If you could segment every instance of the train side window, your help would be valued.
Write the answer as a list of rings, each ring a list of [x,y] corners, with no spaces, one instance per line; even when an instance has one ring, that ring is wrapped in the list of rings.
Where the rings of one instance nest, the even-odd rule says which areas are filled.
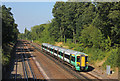
[[[53,51],[52,47],[51,49],[50,47],[51,51]]]
[[[62,53],[58,52],[59,55],[62,55],[60,54]]]
[[[61,56],[63,56],[63,53],[61,51]]]
[[[46,45],[45,48],[47,48]]]
[[[69,59],[71,57],[69,55],[65,54],[65,58]]]
[[[71,56],[71,60],[75,62],[75,57]]]
[[[50,51],[53,51],[51,50],[53,49],[49,48]]]
[[[85,62],[88,62],[88,56],[85,56]]]
[[[66,54],[64,56],[66,59]]]
[[[57,50],[55,50],[56,55],[57,54]]]
[[[46,48],[46,46],[43,47]]]

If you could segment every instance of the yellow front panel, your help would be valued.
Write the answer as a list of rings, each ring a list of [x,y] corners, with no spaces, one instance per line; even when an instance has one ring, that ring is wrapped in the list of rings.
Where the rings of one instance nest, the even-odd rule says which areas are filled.
[[[75,56],[73,53],[72,56]]]
[[[85,66],[85,57],[81,57],[81,66]]]

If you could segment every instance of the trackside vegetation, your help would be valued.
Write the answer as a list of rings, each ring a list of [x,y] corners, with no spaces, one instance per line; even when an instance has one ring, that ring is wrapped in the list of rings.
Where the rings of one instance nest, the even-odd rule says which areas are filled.
[[[102,66],[103,66],[105,69],[106,65],[111,65],[112,68],[116,67],[120,67],[120,59],[119,61],[120,56],[119,53],[120,55],[119,49],[120,51],[120,2],[107,2],[101,3],[103,2],[94,2],[96,3],[89,2],[56,2],[52,11],[54,18],[48,23],[43,24],[32,27],[30,31],[26,29],[24,33],[19,34],[19,38],[22,39],[33,40],[34,42],[43,43],[43,42],[46,43],[55,44],[55,42],[61,42],[65,43],[62,45],[68,46],[70,50],[71,49],[83,52],[88,54],[89,58],[89,63],[92,64]],[[99,63],[102,61],[103,61],[103,63]]]
[[[3,6],[0,6],[0,9],[2,9],[0,13],[1,14],[3,15],[1,16],[0,17],[2,20],[2,62],[3,76],[4,78],[4,74],[9,70],[7,69],[11,69],[9,68],[8,67],[10,63],[10,60],[13,59],[13,55],[14,56],[12,52],[13,52],[13,49],[17,41],[17,37],[19,32],[17,28],[17,23],[16,25],[15,21],[13,17],[13,14],[11,12],[11,8],[10,7],[8,8],[5,7],[5,5],[1,5]]]

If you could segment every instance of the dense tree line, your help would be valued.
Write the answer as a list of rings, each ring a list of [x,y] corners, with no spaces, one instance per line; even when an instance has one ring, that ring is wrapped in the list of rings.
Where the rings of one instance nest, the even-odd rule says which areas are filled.
[[[77,39],[79,42],[83,42],[79,37],[83,36],[85,35],[83,31],[86,30],[90,29],[92,30],[88,32],[93,32],[93,30],[95,34],[93,34],[95,36],[96,33],[98,33],[96,29],[95,29],[96,27],[101,34],[96,35],[96,37],[95,38],[100,36],[102,34],[103,37],[100,37],[106,39],[110,38],[111,45],[113,45],[115,43],[120,43],[119,39],[120,33],[120,27],[119,29],[120,23],[119,25],[120,21],[120,2],[104,3],[96,3],[96,5],[92,3],[88,2],[75,3],[63,2],[57,2],[54,7],[53,9],[53,13],[54,19],[52,23],[51,30],[52,31],[51,34],[55,32],[53,30],[57,27],[58,27],[58,31],[60,31],[60,33],[59,37],[61,37],[61,39],[65,37],[65,39],[68,38],[72,38],[74,43]],[[82,40],[87,40],[83,43],[86,44],[91,44],[91,46],[95,46],[93,45],[97,43],[93,43],[98,41],[96,40],[95,40],[91,42],[92,34],[90,36],[87,36],[90,38],[84,37],[82,37]],[[72,35],[72,37],[68,37],[68,33],[70,35]],[[102,38],[101,40],[97,39],[100,41],[102,40],[103,42]],[[86,33],[90,34],[87,32],[86,32]],[[63,41],[62,39],[61,41]]]
[[[68,41],[70,45],[68,46],[73,47],[71,46],[78,48],[74,50],[76,50],[84,52],[89,54],[89,57],[91,61],[96,62],[96,60],[102,60],[106,57],[108,58],[105,63],[105,64],[102,65],[109,64],[112,66],[116,66],[120,65],[117,59],[119,58],[119,54],[118,50],[120,46],[120,2],[95,2],[97,3],[89,2],[56,2],[52,11],[54,17],[49,24],[45,24],[34,26],[29,32],[26,28],[24,34],[20,34],[19,37],[22,38],[26,37],[27,39],[34,40],[38,40],[41,42],[50,42],[48,43],[55,42],[62,42],[67,43]],[[112,62],[111,60],[112,58]]]
[[[9,64],[11,58],[11,54],[10,54],[13,47],[17,40],[17,37],[19,32],[17,28],[17,23],[16,25],[15,21],[13,17],[13,14],[11,12],[11,8],[10,7],[8,8],[4,7],[6,6],[4,5],[0,7],[2,10],[1,14],[2,12],[1,20],[2,18],[2,62],[3,66],[5,66]]]

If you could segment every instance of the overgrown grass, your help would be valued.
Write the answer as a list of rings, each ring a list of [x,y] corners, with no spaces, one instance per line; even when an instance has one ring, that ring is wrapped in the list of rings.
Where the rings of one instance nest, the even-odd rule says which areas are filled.
[[[104,68],[106,68],[106,65],[110,65],[112,68],[117,67],[119,67],[120,65],[120,61],[119,60],[120,56],[118,51],[119,49],[117,47],[116,49],[112,49],[108,52],[107,56],[108,54],[108,57],[104,64],[103,65]]]

